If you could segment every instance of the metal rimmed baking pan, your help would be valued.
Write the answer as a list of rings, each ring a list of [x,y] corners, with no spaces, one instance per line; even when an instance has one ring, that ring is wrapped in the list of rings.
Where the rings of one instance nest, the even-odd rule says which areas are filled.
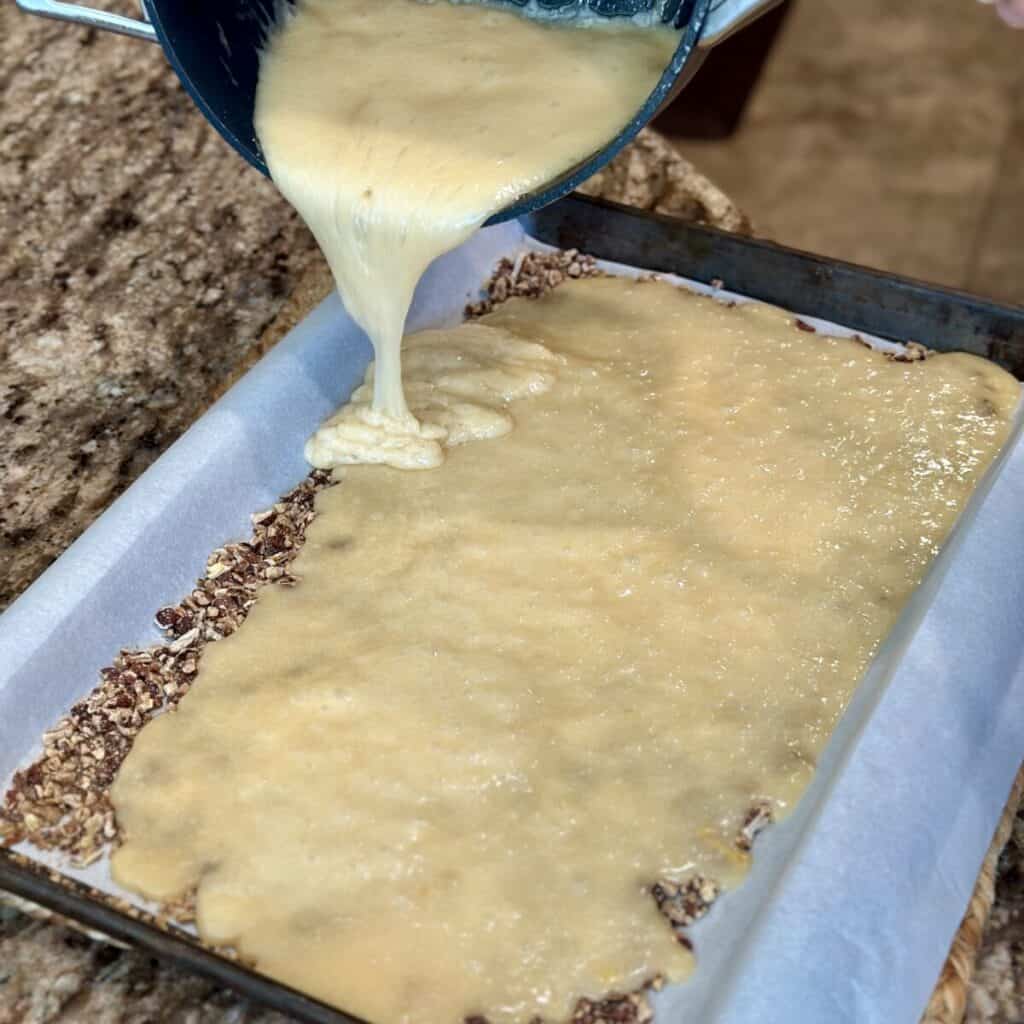
[[[655,1000],[659,1021],[735,1024],[754,1022],[916,1022],[943,962],[1024,749],[1024,526],[1024,448],[1018,432],[979,489],[936,563],[862,681],[821,760],[815,780],[792,816],[759,839],[751,875],[741,888],[726,894],[694,931],[699,967],[689,983],[667,987]],[[300,443],[358,382],[370,353],[366,341],[333,297],[320,306],[148,470],[0,619],[0,783],[35,754],[41,734],[87,693],[120,648],[159,641],[151,614],[189,590],[213,548],[248,534],[250,513],[265,507],[307,474]],[[574,199],[534,215],[524,226],[536,240],[586,249],[632,273],[655,270],[705,282],[721,278],[730,289],[867,334],[989,354],[1021,375],[1024,364],[1024,312],[953,292],[591,201]],[[352,1019],[205,949],[187,936],[168,934],[110,905],[105,894],[122,897],[102,860],[78,872],[32,849],[0,854],[0,886],[219,981],[301,1019],[320,1022]],[[457,321],[498,258],[538,244],[513,223],[486,230],[432,267],[419,289],[410,328]]]

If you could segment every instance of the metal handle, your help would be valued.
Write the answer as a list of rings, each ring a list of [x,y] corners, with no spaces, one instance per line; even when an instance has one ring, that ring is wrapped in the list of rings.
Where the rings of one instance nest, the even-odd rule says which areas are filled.
[[[711,5],[698,45],[702,49],[716,45],[780,2],[780,0],[719,0]]]
[[[157,34],[148,19],[144,0],[139,0],[144,21],[58,0],[16,0],[17,6],[23,11],[44,17],[76,23],[132,37],[157,42]],[[781,0],[719,0],[710,10],[699,44],[700,48],[709,48],[719,43]]]
[[[144,2],[139,2],[144,21],[58,0],[16,0],[17,6],[25,12],[52,19],[73,22],[127,36],[157,42],[156,31],[149,22]]]

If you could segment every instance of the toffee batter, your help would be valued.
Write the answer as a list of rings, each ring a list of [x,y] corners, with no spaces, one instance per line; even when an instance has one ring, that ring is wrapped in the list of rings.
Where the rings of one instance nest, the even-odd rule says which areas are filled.
[[[467,239],[489,216],[598,151],[636,114],[669,64],[679,36],[673,30],[622,23],[581,26],[542,24],[512,12],[482,6],[412,0],[302,0],[273,34],[262,57],[254,123],[275,183],[308,223],[327,258],[348,312],[367,332],[375,348],[377,372],[372,400],[347,406],[310,444],[306,456],[318,467],[376,460],[407,468],[434,467],[442,462],[446,428],[435,423],[421,425],[408,409],[402,388],[400,348],[405,319],[416,284],[430,261]]]
[[[112,860],[117,881],[151,898],[168,899],[198,885],[198,928],[207,941],[234,944],[268,974],[381,1024],[455,1024],[472,1013],[500,1023],[566,1019],[576,997],[633,988],[656,972],[682,978],[690,960],[656,911],[648,885],[700,873],[734,885],[746,870],[731,841],[750,802],[766,797],[783,813],[795,802],[857,681],[1006,435],[1020,387],[997,366],[964,354],[899,364],[852,341],[807,336],[783,312],[763,306],[728,307],[659,283],[598,279],[572,283],[537,301],[513,300],[477,323],[408,338],[409,366],[424,404],[436,390],[517,421],[501,444],[463,444],[432,474],[356,466],[317,499],[320,513],[294,566],[299,586],[265,590],[240,632],[206,650],[197,683],[179,709],[143,729],[112,790],[125,841]]]

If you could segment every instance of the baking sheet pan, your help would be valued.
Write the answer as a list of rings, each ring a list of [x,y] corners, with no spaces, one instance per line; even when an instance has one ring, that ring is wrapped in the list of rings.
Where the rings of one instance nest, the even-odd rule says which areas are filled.
[[[938,975],[1024,750],[1024,526],[1024,445],[1019,421],[1013,439],[973,499],[933,569],[872,664],[826,750],[812,785],[792,816],[759,838],[749,880],[723,897],[693,932],[699,967],[688,984],[668,987],[654,1000],[659,1020],[724,1024],[758,1022],[916,1022]],[[121,648],[159,641],[151,614],[188,590],[213,547],[249,534],[249,514],[268,505],[307,474],[300,443],[358,382],[371,350],[333,296],[316,310],[171,448],[0,619],[0,786],[39,749],[40,735],[95,685],[98,672]],[[768,296],[756,281],[764,244],[729,238],[732,276],[687,226],[574,199],[532,219],[527,226],[537,236],[652,269],[744,282],[753,297],[772,299],[813,321],[841,303],[835,273],[811,287],[786,270],[816,259],[770,246],[777,270]],[[349,1020],[345,1015],[107,906],[82,889],[66,887],[0,854],[0,886],[207,974],[285,1012],[312,1021]],[[1024,313],[891,278],[891,292],[920,323],[910,336],[941,348],[985,346],[1012,366],[1024,348]],[[490,228],[431,268],[416,297],[410,328],[457,321],[499,258],[532,245],[517,224]],[[26,846],[19,851],[77,882],[147,907],[112,884],[105,859],[79,871]],[[849,316],[849,326],[902,340],[905,320],[876,316],[864,302],[864,316]],[[886,289],[878,274],[833,264],[853,287]],[[957,330],[929,332],[927,318],[942,307],[950,311],[943,323],[963,325],[970,344],[957,345]]]

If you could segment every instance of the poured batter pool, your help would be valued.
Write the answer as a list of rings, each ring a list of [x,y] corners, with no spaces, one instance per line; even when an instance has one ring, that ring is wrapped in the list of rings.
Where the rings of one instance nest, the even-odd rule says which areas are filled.
[[[736,885],[747,866],[732,842],[750,803],[767,799],[781,815],[794,805],[857,681],[1007,434],[1020,386],[1006,372],[976,357],[949,354],[903,364],[854,342],[804,334],[784,312],[758,305],[731,308],[660,283],[599,279],[572,283],[537,301],[513,300],[479,322],[408,338],[404,357],[414,406],[502,419],[508,436],[454,446],[442,466],[429,474],[359,465],[317,498],[318,517],[294,566],[298,587],[265,591],[240,631],[206,650],[197,682],[178,710],[146,726],[124,765],[111,794],[125,841],[112,862],[117,881],[149,897],[166,900],[198,885],[198,928],[206,940],[237,945],[263,972],[380,1024],[453,1024],[478,1013],[497,1023],[567,1019],[577,997],[633,988],[656,973],[683,978],[691,959],[656,911],[651,882],[701,875]]]

